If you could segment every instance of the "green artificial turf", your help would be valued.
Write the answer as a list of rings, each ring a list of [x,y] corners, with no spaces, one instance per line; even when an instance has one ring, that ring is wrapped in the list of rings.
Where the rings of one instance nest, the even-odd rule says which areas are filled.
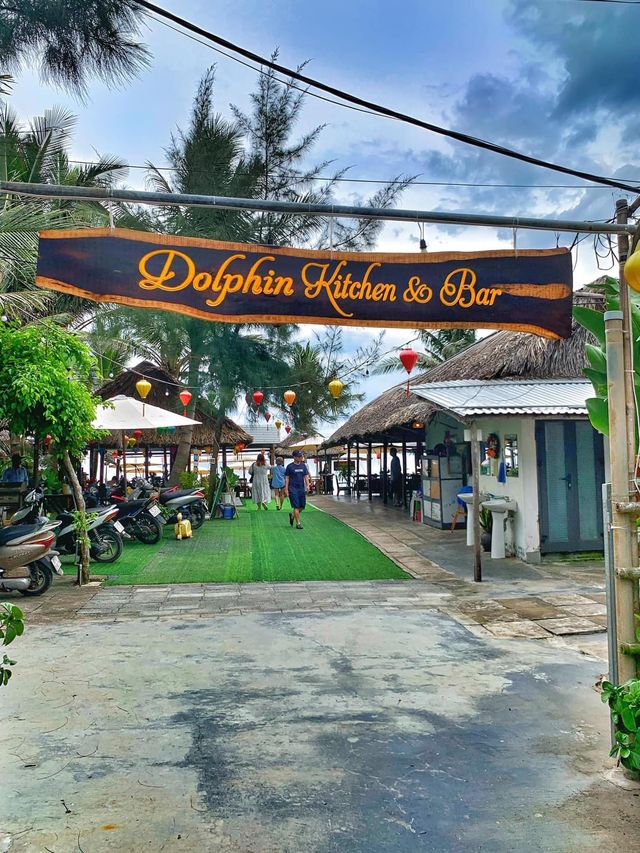
[[[268,511],[257,511],[253,503],[239,509],[239,518],[232,520],[209,520],[188,540],[176,541],[172,525],[166,525],[162,541],[153,546],[127,541],[122,557],[112,565],[93,564],[93,572],[109,575],[108,584],[125,584],[286,582],[312,580],[357,580],[407,578],[406,574],[365,539],[334,518],[308,505],[302,516],[304,530],[291,529],[288,519],[288,507],[278,512],[273,501]]]

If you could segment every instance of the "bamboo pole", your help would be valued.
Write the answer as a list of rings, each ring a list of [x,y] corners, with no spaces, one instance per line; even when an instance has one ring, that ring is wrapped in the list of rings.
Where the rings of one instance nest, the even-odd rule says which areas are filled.
[[[604,314],[606,336],[610,455],[612,498],[611,524],[613,544],[613,564],[615,569],[637,566],[637,535],[634,517],[619,510],[618,503],[628,503],[630,495],[626,398],[624,369],[623,320],[623,311],[611,311]],[[621,646],[635,643],[635,615],[637,607],[638,581],[619,576],[616,571],[614,575],[616,641],[615,645],[617,660],[609,663],[611,672],[618,671],[621,683],[636,676],[637,669],[636,660],[630,656],[620,654]]]

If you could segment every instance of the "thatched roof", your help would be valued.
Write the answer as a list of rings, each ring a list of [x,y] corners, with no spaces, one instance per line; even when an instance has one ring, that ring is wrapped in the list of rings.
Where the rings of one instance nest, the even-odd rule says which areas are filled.
[[[181,388],[173,376],[163,369],[147,361],[143,361],[132,368],[123,372],[97,390],[96,394],[106,400],[120,394],[139,399],[136,389],[136,382],[144,377],[153,385],[146,401],[161,408],[182,414],[182,407],[178,395]],[[192,447],[201,447],[213,446],[217,419],[208,415],[196,406],[193,418],[202,422],[193,429]],[[221,446],[231,447],[239,442],[250,444],[254,437],[229,418],[223,418]],[[144,430],[139,444],[157,447],[169,446],[175,444],[177,439],[175,434],[159,434],[153,430]],[[104,446],[116,448],[121,445],[120,435],[110,433],[99,442]]]
[[[411,379],[409,386],[460,379],[521,379],[584,378],[583,369],[586,365],[585,344],[593,341],[591,335],[573,319],[571,335],[568,339],[554,340],[530,334],[511,331],[499,331],[485,337],[448,360]],[[359,410],[325,441],[327,447],[355,440],[372,441],[381,439],[385,434],[397,440],[404,435],[410,441],[418,435],[411,427],[411,422],[427,423],[436,411],[437,406],[412,394],[406,396],[406,381],[389,389]],[[574,293],[574,304],[604,309],[602,294],[587,287]]]

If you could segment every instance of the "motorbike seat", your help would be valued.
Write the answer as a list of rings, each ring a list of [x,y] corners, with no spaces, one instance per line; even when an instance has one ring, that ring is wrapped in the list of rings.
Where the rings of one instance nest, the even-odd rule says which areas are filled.
[[[196,490],[192,489],[184,489],[165,493],[161,493],[160,498],[160,503],[165,504],[176,499],[183,498],[193,496]]]
[[[31,533],[38,529],[38,525],[30,524],[25,525],[20,525],[10,526],[0,529],[0,545],[6,545],[11,541]]]
[[[144,499],[140,499],[124,502],[117,504],[119,511],[119,515],[125,515],[134,509],[138,509],[148,503],[148,499],[146,498]]]

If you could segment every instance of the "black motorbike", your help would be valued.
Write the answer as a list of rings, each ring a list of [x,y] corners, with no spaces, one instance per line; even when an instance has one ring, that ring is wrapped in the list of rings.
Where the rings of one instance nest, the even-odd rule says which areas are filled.
[[[113,505],[118,511],[116,521],[120,523],[128,534],[145,544],[154,544],[158,542],[162,535],[164,520],[161,512],[154,499],[147,498],[125,501],[115,501]]]

